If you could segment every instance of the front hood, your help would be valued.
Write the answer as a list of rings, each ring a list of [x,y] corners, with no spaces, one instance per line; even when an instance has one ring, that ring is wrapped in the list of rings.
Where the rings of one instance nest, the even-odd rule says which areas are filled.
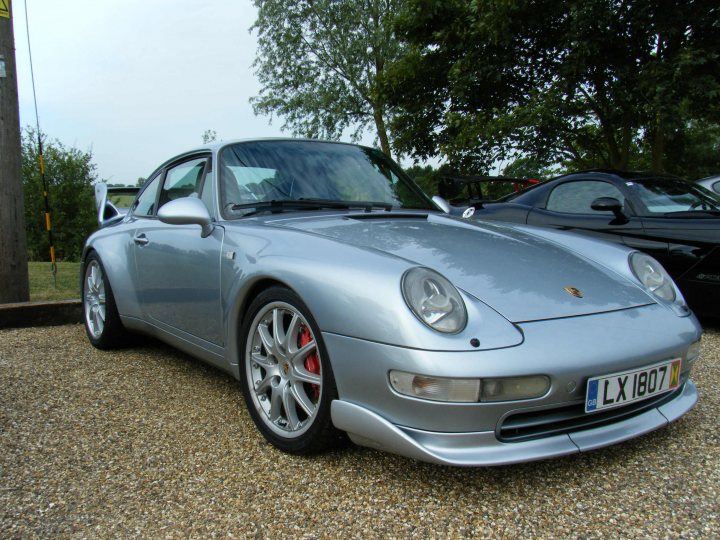
[[[461,289],[489,305],[510,321],[517,322],[574,316],[624,309],[653,303],[643,290],[623,277],[558,245],[525,232],[495,223],[469,223],[435,215],[426,216],[359,214],[353,215],[268,220],[267,224],[295,229],[335,239],[347,244],[380,251],[438,271]],[[574,297],[565,288],[574,288],[581,292],[582,298]]]

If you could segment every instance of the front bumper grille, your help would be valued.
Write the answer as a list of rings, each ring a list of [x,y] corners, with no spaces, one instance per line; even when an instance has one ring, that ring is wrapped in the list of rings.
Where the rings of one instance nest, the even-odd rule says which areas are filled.
[[[685,381],[683,380],[679,387],[671,392],[665,393],[650,399],[629,404],[629,405],[595,413],[584,413],[584,402],[556,408],[512,414],[505,418],[498,430],[497,436],[500,441],[507,442],[519,442],[599,427],[617,422],[637,415],[671,401],[683,392]]]

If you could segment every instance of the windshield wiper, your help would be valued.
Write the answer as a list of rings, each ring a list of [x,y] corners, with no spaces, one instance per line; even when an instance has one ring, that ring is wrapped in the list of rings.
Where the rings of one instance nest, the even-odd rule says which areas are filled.
[[[361,209],[366,212],[370,212],[375,209],[382,209],[388,211],[392,210],[392,204],[383,202],[361,201],[343,201],[320,199],[309,199],[302,198],[290,200],[281,200],[261,201],[249,203],[227,205],[233,210],[252,209],[254,210],[243,214],[244,217],[263,212],[281,212],[288,209]]]

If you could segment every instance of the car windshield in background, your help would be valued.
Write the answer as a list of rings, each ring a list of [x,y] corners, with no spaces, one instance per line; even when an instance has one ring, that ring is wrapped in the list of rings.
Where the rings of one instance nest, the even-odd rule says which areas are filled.
[[[664,178],[654,178],[652,179],[634,179],[629,185],[634,190],[650,213],[655,214],[667,215],[679,213],[695,212],[699,214],[706,213],[712,214],[720,213],[720,198],[705,188],[680,179]]]
[[[220,157],[219,172],[223,213],[226,218],[235,218],[254,213],[260,208],[270,208],[274,211],[283,208],[295,208],[291,201],[298,201],[297,208],[326,208],[357,207],[388,209],[403,208],[435,210],[434,205],[397,165],[378,150],[339,143],[304,141],[259,141],[235,144],[222,150]]]

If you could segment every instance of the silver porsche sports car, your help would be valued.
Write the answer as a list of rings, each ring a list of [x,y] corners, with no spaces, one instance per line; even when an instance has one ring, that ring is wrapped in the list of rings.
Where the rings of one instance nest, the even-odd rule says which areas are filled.
[[[506,464],[583,452],[635,437],[668,424],[689,411],[697,401],[696,387],[688,376],[699,355],[701,329],[672,280],[657,261],[639,251],[555,230],[461,220],[444,215],[397,165],[377,150],[348,144],[306,140],[278,139],[220,143],[184,153],[165,162],[149,178],[126,215],[113,210],[103,189],[98,189],[100,229],[87,240],[81,268],[86,333],[94,346],[104,349],[123,344],[126,331],[148,333],[239,378],[249,413],[265,439],[284,451],[303,454],[320,451],[349,438],[356,443],[431,462],[465,466]]]

